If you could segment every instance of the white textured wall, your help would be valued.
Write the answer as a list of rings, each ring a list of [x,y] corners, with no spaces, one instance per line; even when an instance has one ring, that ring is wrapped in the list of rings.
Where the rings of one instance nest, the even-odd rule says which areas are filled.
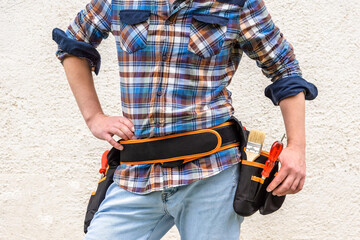
[[[84,213],[90,192],[95,188],[99,177],[97,173],[102,151],[108,148],[108,144],[92,137],[83,120],[68,86],[63,69],[54,56],[56,45],[51,39],[51,30],[55,27],[65,29],[76,13],[84,7],[87,0],[75,1],[35,0],[31,1],[1,0],[0,30],[0,152],[1,156],[0,185],[0,239],[82,239],[82,225]],[[255,215],[244,220],[241,239],[360,239],[359,143],[360,99],[359,93],[360,57],[360,2],[356,0],[343,1],[329,0],[304,1],[286,0],[281,1],[267,0],[267,5],[275,21],[295,48],[305,78],[316,84],[319,90],[319,96],[314,102],[307,102],[307,178],[304,190],[297,195],[288,196],[282,209],[269,216]],[[256,128],[268,131],[267,144],[280,137],[284,131],[280,111],[263,96],[263,90],[269,83],[252,61],[244,57],[231,86],[238,116],[248,128]],[[101,72],[95,79],[100,99],[107,114],[120,114],[119,84],[114,40],[112,36],[99,47],[103,60]],[[174,228],[164,239],[180,239]]]

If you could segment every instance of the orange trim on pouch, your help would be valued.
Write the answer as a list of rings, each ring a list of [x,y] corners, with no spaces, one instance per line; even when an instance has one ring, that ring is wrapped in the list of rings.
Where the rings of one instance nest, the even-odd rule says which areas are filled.
[[[262,163],[255,162],[244,160],[242,160],[242,164],[246,165],[260,168],[264,168],[265,166],[265,164],[260,164]]]
[[[91,193],[91,195],[95,195],[96,193],[96,191],[95,191]]]
[[[269,157],[269,152],[262,150],[260,153],[260,155],[267,157]]]
[[[97,182],[100,183],[106,179],[106,176],[102,178]]]
[[[278,174],[278,172],[277,172],[274,174],[275,178]]]
[[[258,182],[262,184],[264,183],[264,179],[254,176],[253,177],[252,175],[251,180],[254,181]]]

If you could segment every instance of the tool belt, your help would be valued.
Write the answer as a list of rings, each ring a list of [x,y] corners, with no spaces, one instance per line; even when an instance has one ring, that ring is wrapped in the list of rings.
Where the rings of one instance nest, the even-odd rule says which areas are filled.
[[[276,175],[279,166],[277,161],[269,176],[265,181],[261,181],[261,173],[268,156],[268,152],[262,151],[260,156],[252,162],[246,160],[245,148],[247,141],[248,132],[244,130],[240,122],[233,116],[229,121],[209,129],[199,130],[180,134],[176,134],[163,137],[135,140],[121,141],[119,142],[125,146],[123,152],[114,148],[105,152],[103,156],[107,161],[108,165],[104,176],[98,183],[97,191],[92,193],[88,205],[84,223],[84,232],[86,233],[89,225],[105,196],[108,187],[112,184],[114,173],[119,164],[130,164],[128,165],[143,164],[160,163],[165,167],[175,167],[202,157],[233,147],[238,147],[241,154],[242,159],[237,187],[233,204],[234,209],[236,213],[242,216],[249,216],[259,210],[261,214],[269,214],[279,209],[284,201],[285,196],[281,197],[274,196],[266,191],[266,188]]]
[[[124,145],[124,150],[120,151],[114,148],[106,152],[103,157],[107,159],[108,166],[105,172],[105,175],[98,183],[97,191],[92,193],[88,205],[84,223],[84,232],[86,233],[89,225],[105,196],[108,187],[112,184],[114,172],[119,164],[127,164],[131,165],[144,164],[160,163],[165,167],[175,167],[183,164],[212,154],[220,151],[234,147],[239,147],[242,156],[245,157],[244,147],[246,146],[245,136],[243,128],[240,122],[235,117],[231,117],[228,121],[215,127],[183,133],[147,139],[120,141],[121,144]]]

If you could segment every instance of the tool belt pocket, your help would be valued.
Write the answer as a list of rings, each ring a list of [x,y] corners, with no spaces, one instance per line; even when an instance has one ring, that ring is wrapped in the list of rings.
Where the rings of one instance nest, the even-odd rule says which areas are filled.
[[[270,174],[269,177],[264,180],[263,181],[261,173],[265,165],[265,163],[268,158],[268,152],[262,152],[260,156],[253,161],[242,160],[238,185],[236,191],[233,206],[236,213],[242,216],[249,216],[253,214],[259,209],[260,214],[264,215],[272,213],[280,208],[285,200],[285,196],[277,197],[279,196],[273,196],[271,192],[267,192],[266,189],[270,182],[273,180],[277,173],[279,168],[278,161],[276,161],[275,165]]]
[[[103,177],[98,181],[98,185],[96,190],[97,191],[92,193],[90,198],[88,204],[85,216],[84,225],[84,232],[87,233],[87,230],[96,212],[97,212],[100,205],[104,199],[108,188],[113,183],[113,179],[114,173],[120,161],[119,162],[120,151],[114,148],[112,148],[108,154],[106,156],[108,164],[108,167]]]
[[[97,212],[100,205],[104,198],[105,198],[106,192],[109,187],[113,182],[113,176],[116,169],[116,167],[109,167],[106,174],[103,178],[99,180],[98,185],[96,191],[91,194],[86,212],[84,223],[84,231],[86,234],[87,230],[87,229],[90,224],[92,219],[93,219],[95,213]]]

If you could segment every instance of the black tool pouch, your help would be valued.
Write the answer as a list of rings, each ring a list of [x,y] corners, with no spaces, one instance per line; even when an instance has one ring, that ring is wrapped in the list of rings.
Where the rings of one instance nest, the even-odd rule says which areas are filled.
[[[116,169],[120,162],[120,151],[114,148],[112,148],[108,154],[107,156],[108,168],[106,172],[104,177],[101,179],[99,181],[96,192],[93,192],[91,196],[88,204],[84,222],[84,232],[87,233],[87,230],[91,222],[101,203],[105,198],[106,192],[109,187],[113,182],[113,176]]]
[[[266,152],[262,152],[260,156],[252,162],[242,160],[238,185],[236,191],[233,206],[236,213],[242,216],[249,216],[253,214],[259,209],[260,214],[264,215],[272,213],[280,208],[285,200],[285,196],[277,197],[279,196],[273,196],[271,192],[267,192],[266,189],[269,184],[274,178],[279,168],[278,162],[276,162],[268,178],[267,178],[262,183],[261,173],[264,167],[264,165],[268,157]]]

